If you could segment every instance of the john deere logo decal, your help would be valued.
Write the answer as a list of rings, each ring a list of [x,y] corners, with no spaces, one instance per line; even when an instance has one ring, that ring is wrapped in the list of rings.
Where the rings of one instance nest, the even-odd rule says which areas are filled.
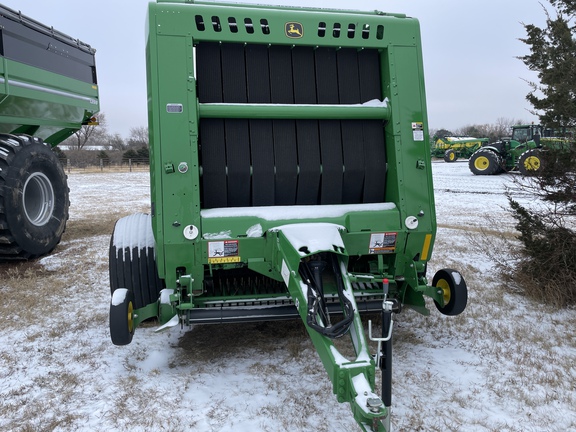
[[[289,22],[285,24],[285,33],[287,37],[292,38],[302,38],[303,36],[303,28],[302,24],[295,22]]]

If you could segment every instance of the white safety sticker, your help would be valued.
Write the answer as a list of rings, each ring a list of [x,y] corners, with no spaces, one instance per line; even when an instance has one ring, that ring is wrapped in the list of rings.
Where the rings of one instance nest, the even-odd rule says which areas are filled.
[[[397,236],[397,232],[387,232],[385,233],[375,233],[371,234],[370,240],[369,251],[370,254],[381,254],[392,253],[395,251]]]
[[[217,241],[208,243],[208,260],[210,264],[216,264],[235,263],[241,261],[239,254],[239,245],[237,240],[227,240],[225,241]]]
[[[412,122],[412,126],[413,136],[414,141],[424,141],[424,131],[423,122]]]
[[[289,283],[290,272],[286,263],[284,259],[282,262],[281,273],[282,276],[287,287],[288,287]]]

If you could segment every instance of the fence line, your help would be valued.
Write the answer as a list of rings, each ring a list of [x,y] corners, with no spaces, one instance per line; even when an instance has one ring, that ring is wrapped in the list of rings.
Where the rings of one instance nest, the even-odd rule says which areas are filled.
[[[74,164],[71,163],[70,159],[66,159],[65,168],[68,173],[102,172],[140,172],[149,171],[149,165],[148,161],[134,159],[130,159],[121,163],[112,163],[103,159],[99,159],[99,163],[93,164],[88,163]]]

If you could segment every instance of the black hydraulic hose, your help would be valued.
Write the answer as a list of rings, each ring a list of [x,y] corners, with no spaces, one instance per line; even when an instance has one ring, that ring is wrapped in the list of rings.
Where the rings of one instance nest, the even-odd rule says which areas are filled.
[[[322,277],[322,273],[326,266],[326,263],[323,261],[312,261],[308,263],[310,271],[311,270],[316,289],[318,294],[319,310],[324,326],[330,326],[331,322],[324,295],[324,290]]]
[[[325,326],[329,325],[328,311],[327,310],[324,298],[320,266],[315,266],[317,275],[313,272],[308,263],[302,261],[299,271],[302,278],[309,288],[308,293],[308,314],[309,316],[312,312],[315,318],[317,313],[319,314],[324,325]]]
[[[299,271],[302,278],[308,286],[308,302],[307,325],[326,337],[333,339],[338,338],[346,334],[349,330],[354,318],[354,310],[351,302],[344,294],[344,286],[340,269],[338,265],[338,258],[331,253],[332,265],[336,282],[339,299],[343,309],[344,319],[333,325],[329,324],[328,317],[328,312],[325,303],[322,287],[318,287],[317,281],[314,277],[313,273],[306,262],[302,262]],[[318,324],[318,315],[321,316],[325,325]]]

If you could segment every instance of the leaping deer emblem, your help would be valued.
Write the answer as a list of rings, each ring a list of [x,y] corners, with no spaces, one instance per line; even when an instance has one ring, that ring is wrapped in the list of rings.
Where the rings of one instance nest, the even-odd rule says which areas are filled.
[[[287,36],[291,38],[299,38],[303,37],[303,28],[302,24],[294,22],[289,22],[291,23],[286,23],[285,31]]]

